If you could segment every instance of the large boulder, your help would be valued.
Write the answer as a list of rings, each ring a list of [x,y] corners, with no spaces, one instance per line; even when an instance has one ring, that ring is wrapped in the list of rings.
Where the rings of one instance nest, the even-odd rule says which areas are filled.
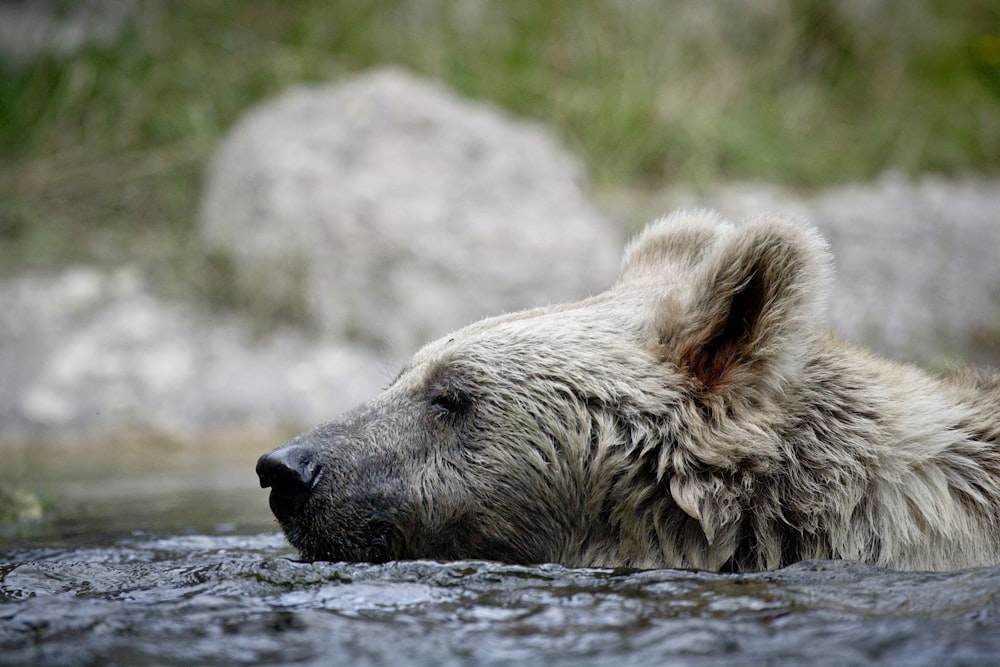
[[[606,287],[615,277],[622,243],[618,229],[610,225],[584,197],[580,165],[539,126],[514,119],[495,108],[464,100],[442,87],[395,69],[382,69],[334,85],[295,88],[247,113],[222,143],[207,174],[200,224],[207,248],[228,258],[243,298],[272,314],[303,313],[325,334],[364,342],[395,359],[405,357],[422,343],[483,316],[563,300],[571,300]]]

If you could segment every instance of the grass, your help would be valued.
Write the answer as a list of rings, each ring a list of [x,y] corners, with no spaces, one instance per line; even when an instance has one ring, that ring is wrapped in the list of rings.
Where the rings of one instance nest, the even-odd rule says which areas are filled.
[[[72,56],[0,66],[0,267],[57,265],[68,260],[119,261],[125,256],[172,260],[189,253],[202,174],[215,143],[248,107],[294,83],[330,81],[379,64],[394,63],[443,81],[465,94],[548,124],[586,163],[598,188],[656,188],[672,183],[755,178],[804,188],[871,177],[889,168],[908,173],[1000,172],[1000,8],[994,0],[830,3],[816,0],[759,3],[643,0],[564,3],[535,0],[449,2],[445,0],[237,0],[160,2],[149,0],[140,3],[132,28],[114,47],[90,47]]]

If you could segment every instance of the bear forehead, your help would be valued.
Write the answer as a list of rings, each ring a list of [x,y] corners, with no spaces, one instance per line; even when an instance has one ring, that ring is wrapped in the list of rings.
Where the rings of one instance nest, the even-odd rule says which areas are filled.
[[[637,346],[642,335],[642,326],[632,315],[636,309],[618,299],[609,299],[605,293],[574,304],[560,304],[481,320],[425,345],[403,367],[397,382],[405,381],[405,385],[422,384],[451,369],[485,375],[513,371],[515,366],[544,368],[550,365],[567,370],[577,366],[587,369],[595,360],[621,356],[634,359]]]

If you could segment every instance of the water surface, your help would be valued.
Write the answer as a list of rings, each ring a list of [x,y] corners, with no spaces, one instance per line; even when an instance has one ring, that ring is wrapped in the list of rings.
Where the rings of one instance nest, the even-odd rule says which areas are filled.
[[[125,482],[59,482],[55,510],[40,524],[0,538],[0,665],[155,664],[534,665],[607,664],[618,665],[839,664],[988,664],[1000,661],[1000,567],[945,573],[895,573],[847,562],[806,562],[776,572],[738,576],[672,570],[630,571],[517,566],[487,562],[403,562],[380,565],[297,562],[266,511],[266,494],[253,486],[252,465],[218,470],[180,467],[131,475]]]

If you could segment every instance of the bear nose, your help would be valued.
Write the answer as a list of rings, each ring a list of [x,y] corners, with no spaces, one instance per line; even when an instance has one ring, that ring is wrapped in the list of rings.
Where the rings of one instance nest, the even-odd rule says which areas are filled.
[[[261,488],[271,488],[269,502],[272,512],[279,518],[291,518],[298,514],[311,493],[321,468],[316,464],[312,450],[298,445],[288,445],[272,451],[260,457],[256,466],[256,472],[260,481]]]

